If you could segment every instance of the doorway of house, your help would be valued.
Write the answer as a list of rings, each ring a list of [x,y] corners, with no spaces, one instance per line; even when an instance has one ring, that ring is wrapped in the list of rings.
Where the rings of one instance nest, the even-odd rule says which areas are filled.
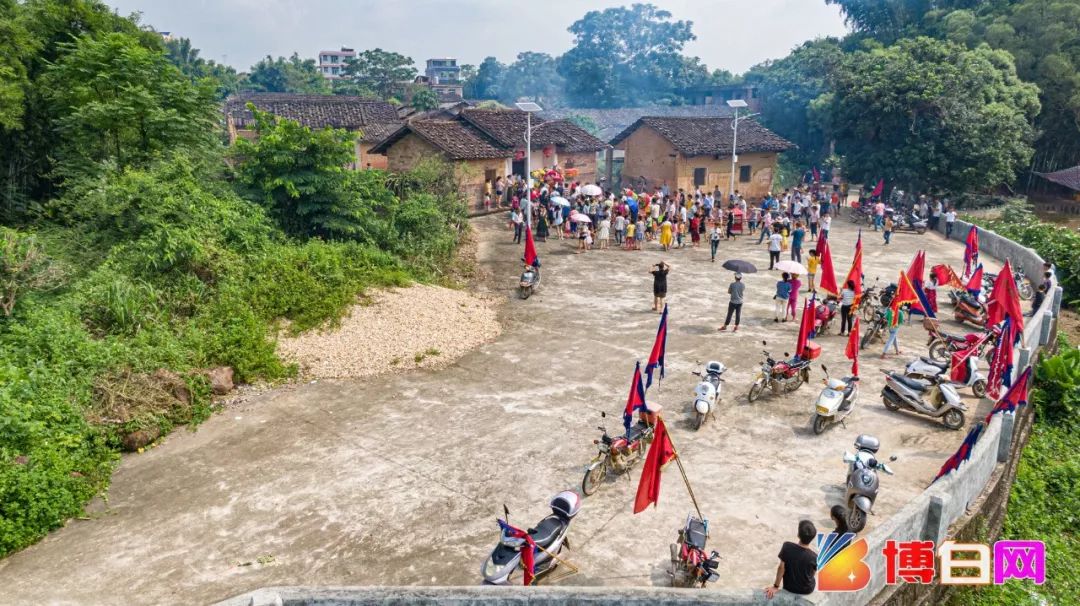
[[[525,159],[521,160],[516,160],[512,161],[512,174],[524,178],[526,175]]]

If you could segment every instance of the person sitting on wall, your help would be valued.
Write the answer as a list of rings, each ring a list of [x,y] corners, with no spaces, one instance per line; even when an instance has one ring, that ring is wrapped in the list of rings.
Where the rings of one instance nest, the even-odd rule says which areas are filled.
[[[817,553],[809,546],[817,535],[817,530],[814,524],[808,520],[799,521],[797,535],[800,543],[784,542],[778,556],[780,560],[773,585],[764,588],[766,599],[772,599],[781,588],[791,593],[802,595],[807,595],[813,593],[816,587]]]

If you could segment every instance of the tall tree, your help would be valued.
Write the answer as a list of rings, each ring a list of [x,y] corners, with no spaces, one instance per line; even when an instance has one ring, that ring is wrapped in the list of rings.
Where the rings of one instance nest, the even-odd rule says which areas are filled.
[[[319,71],[313,59],[301,59],[296,52],[287,59],[280,57],[274,59],[268,55],[251,68],[248,78],[249,85],[255,90],[265,92],[298,93],[329,94],[331,86]]]
[[[416,109],[422,111],[433,110],[439,108],[439,98],[437,93],[429,87],[423,87],[412,93],[410,104]]]
[[[983,46],[971,51],[957,44],[924,38],[904,39],[892,46],[847,54],[833,76],[833,89],[814,102],[830,115],[829,128],[844,159],[845,172],[855,180],[885,179],[919,191],[932,187],[958,192],[985,189],[1012,182],[1016,173],[1030,161],[1035,133],[1031,122],[1039,111],[1038,90],[1018,77],[1010,54]]]
[[[344,72],[344,78],[361,88],[373,91],[377,96],[383,99],[390,99],[394,94],[395,87],[403,82],[408,82],[414,79],[417,73],[412,59],[401,54],[377,48],[363,51],[355,58],[350,60]]]
[[[546,53],[524,52],[517,55],[517,60],[503,71],[497,88],[500,100],[509,105],[522,98],[528,98],[551,107],[558,107],[564,104],[563,92],[565,84],[558,72],[556,60]]]
[[[196,86],[167,60],[162,50],[145,48],[133,35],[112,33],[93,38],[86,36],[64,46],[65,54],[46,74],[52,104],[57,114],[57,174],[66,177],[97,173],[106,162],[117,169],[145,164],[156,157],[183,147],[198,148],[212,145],[217,114],[212,86],[204,80]]]
[[[180,71],[194,80],[209,78],[214,82],[218,98],[222,99],[239,90],[242,84],[239,76],[234,68],[205,59],[199,56],[200,51],[192,45],[190,39],[181,37],[165,41],[165,49],[168,58]]]
[[[464,90],[464,97],[468,99],[499,99],[499,84],[506,67],[494,57],[489,56],[484,59],[477,69],[473,77],[465,79]]]
[[[566,79],[568,95],[574,105],[584,107],[606,107],[645,103],[678,98],[677,88],[688,85],[687,73],[704,70],[690,69],[681,53],[686,43],[695,39],[690,21],[672,21],[671,13],[650,4],[634,4],[629,8],[621,7],[589,12],[568,29],[574,36],[574,46],[559,59],[559,73]],[[709,75],[699,74],[704,79]]]

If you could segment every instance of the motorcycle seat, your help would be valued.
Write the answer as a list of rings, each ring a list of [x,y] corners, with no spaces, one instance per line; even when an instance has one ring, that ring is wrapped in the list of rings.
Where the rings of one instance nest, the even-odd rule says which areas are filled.
[[[547,548],[553,544],[555,540],[568,523],[556,515],[549,515],[539,522],[535,528],[529,528],[528,533],[537,545]]]
[[[947,332],[942,331],[941,334],[946,340],[951,341],[963,342],[966,338],[966,335],[962,334]]]
[[[627,441],[631,443],[641,438],[649,430],[648,426],[642,423],[638,423],[631,426],[627,433]]]
[[[949,367],[949,362],[940,362],[931,358],[924,356],[920,356],[920,360],[924,363],[944,370]]]
[[[897,373],[891,373],[890,375],[896,382],[913,391],[918,392],[925,392],[929,387],[929,383],[924,381],[909,378]]]

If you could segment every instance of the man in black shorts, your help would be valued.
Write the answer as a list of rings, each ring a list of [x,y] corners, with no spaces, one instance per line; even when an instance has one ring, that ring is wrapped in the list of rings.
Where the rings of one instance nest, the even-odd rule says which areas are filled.
[[[806,595],[814,592],[817,583],[815,578],[817,555],[809,546],[817,534],[816,526],[810,521],[804,520],[799,522],[798,529],[798,544],[790,542],[784,542],[778,556],[780,560],[775,579],[774,584],[765,588],[766,598],[771,599],[781,587],[789,592],[802,595]]]
[[[651,273],[654,278],[653,286],[654,302],[653,310],[659,312],[663,311],[667,290],[667,275],[672,267],[662,261],[652,267]]]

